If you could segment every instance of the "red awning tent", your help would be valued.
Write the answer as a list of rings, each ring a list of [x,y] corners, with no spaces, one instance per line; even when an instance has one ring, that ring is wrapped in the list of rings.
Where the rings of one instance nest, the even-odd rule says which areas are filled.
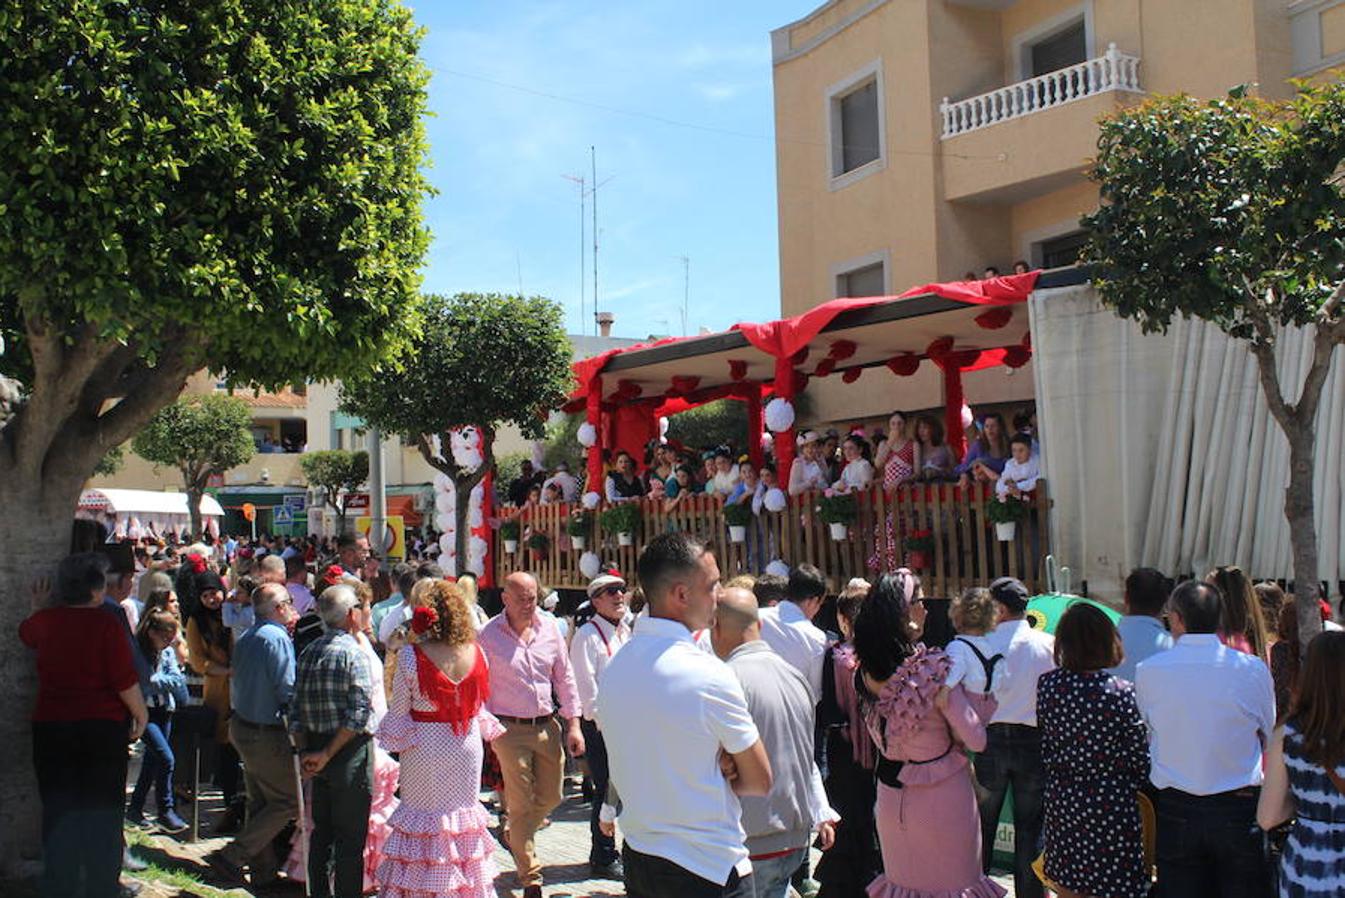
[[[768,396],[790,402],[813,378],[834,376],[853,384],[871,369],[884,368],[898,376],[910,376],[926,363],[936,366],[943,376],[946,428],[955,451],[961,452],[962,373],[992,366],[1021,367],[1032,358],[1026,303],[1040,272],[976,281],[920,285],[897,296],[835,299],[796,316],[762,324],[742,323],[724,332],[618,348],[573,363],[577,386],[565,408],[572,412],[583,410],[596,438],[588,449],[589,484],[602,483],[604,449],[623,449],[636,455],[658,432],[658,419],[723,397],[747,402],[750,422],[761,432],[763,402]],[[781,481],[786,481],[795,450],[795,430],[791,427],[775,432],[775,453]],[[761,453],[756,440],[750,440],[750,452]]]

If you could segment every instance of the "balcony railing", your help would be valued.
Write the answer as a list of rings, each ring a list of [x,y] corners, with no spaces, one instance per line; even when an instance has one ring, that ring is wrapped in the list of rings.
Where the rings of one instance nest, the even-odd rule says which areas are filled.
[[[942,135],[945,139],[1108,91],[1140,92],[1138,57],[1120,53],[1113,42],[1102,56],[960,101],[950,102],[946,97],[941,104]]]
[[[853,577],[870,578],[905,564],[920,574],[927,596],[950,597],[970,585],[986,585],[999,576],[1016,576],[1034,592],[1044,585],[1042,560],[1048,552],[1048,512],[1051,503],[1043,480],[1030,497],[1028,519],[1018,522],[1013,539],[1001,542],[986,517],[985,505],[992,500],[990,488],[978,485],[965,490],[951,484],[915,484],[888,491],[877,487],[857,494],[857,518],[838,541],[818,515],[819,492],[790,497],[784,511],[755,514],[740,542],[735,540],[724,519],[722,499],[712,496],[696,495],[665,512],[662,500],[640,500],[640,521],[626,545],[594,521],[585,534],[582,550],[567,533],[567,523],[580,506],[560,504],[500,510],[501,518],[519,517],[521,537],[510,553],[496,530],[492,533],[496,574],[500,580],[513,570],[532,570],[546,587],[583,589],[589,581],[578,568],[583,551],[596,552],[604,563],[616,565],[634,586],[636,561],[645,543],[660,533],[683,529],[713,548],[724,579],[743,573],[763,574],[770,561],[778,559],[792,565],[812,563],[828,575],[837,590]],[[534,551],[526,542],[533,533],[545,536]],[[925,550],[912,552],[907,541],[915,537]]]

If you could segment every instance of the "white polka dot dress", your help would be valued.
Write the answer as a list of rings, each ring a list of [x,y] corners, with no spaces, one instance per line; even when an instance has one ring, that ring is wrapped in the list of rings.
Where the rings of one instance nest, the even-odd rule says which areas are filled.
[[[1137,794],[1149,775],[1148,735],[1130,684],[1105,672],[1082,673],[1058,668],[1042,675],[1038,683],[1037,711],[1045,773],[1044,805],[1045,873],[1062,887],[1096,898],[1145,898],[1151,883],[1143,860],[1142,837]]]

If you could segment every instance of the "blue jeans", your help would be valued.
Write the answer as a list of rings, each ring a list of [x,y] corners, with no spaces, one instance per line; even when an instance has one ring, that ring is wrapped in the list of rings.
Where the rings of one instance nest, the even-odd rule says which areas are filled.
[[[805,846],[783,855],[762,860],[752,860],[753,898],[785,898],[788,892],[792,876],[807,856],[807,847]]]
[[[134,815],[143,814],[150,787],[154,785],[160,816],[174,809],[174,795],[172,785],[175,757],[170,745],[172,722],[172,712],[165,709],[157,708],[149,710],[148,723],[142,737],[144,749],[140,771],[130,801],[128,812]]]
[[[1268,898],[1272,894],[1270,873],[1264,851],[1262,834],[1256,822],[1258,789],[1249,788],[1235,792],[1206,796],[1196,796],[1173,789],[1160,790],[1156,801],[1158,882],[1157,891],[1158,898]]]
[[[988,727],[986,750],[975,757],[974,767],[981,794],[978,801],[982,827],[983,870],[989,874],[996,830],[1006,794],[1012,789],[1014,809],[1015,850],[1014,881],[1016,898],[1043,898],[1044,888],[1030,866],[1040,853],[1042,838],[1044,771],[1042,763],[1040,731],[1036,727],[1014,724],[993,724]]]

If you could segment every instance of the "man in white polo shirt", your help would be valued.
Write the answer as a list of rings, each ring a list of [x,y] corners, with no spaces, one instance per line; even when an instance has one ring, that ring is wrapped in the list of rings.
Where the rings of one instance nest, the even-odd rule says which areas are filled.
[[[1226,898],[1261,898],[1272,893],[1256,816],[1262,773],[1263,748],[1273,732],[1276,710],[1272,677],[1261,659],[1224,646],[1216,635],[1224,602],[1216,586],[1196,580],[1179,584],[1169,599],[1169,622],[1176,645],[1141,662],[1136,673],[1136,699],[1150,729],[1151,781],[1156,790],[1158,890],[1159,898],[1216,895]]]
[[[623,875],[614,839],[601,831],[599,817],[603,797],[607,794],[609,775],[607,751],[602,733],[596,722],[596,709],[599,678],[613,657],[630,640],[631,630],[624,620],[627,613],[627,584],[617,571],[613,570],[596,576],[588,585],[587,594],[594,610],[593,616],[575,631],[569,650],[582,715],[580,724],[585,743],[585,757],[593,787],[590,818],[591,844],[589,862],[593,876],[621,880]]]
[[[784,601],[775,606],[761,609],[760,617],[761,637],[773,650],[803,675],[809,686],[815,706],[820,699],[823,668],[828,643],[826,634],[811,622],[824,603],[827,587],[825,576],[813,565],[803,564],[794,568],[790,573]]]
[[[626,892],[629,898],[751,898],[753,890],[738,795],[767,796],[771,786],[770,763],[737,678],[723,662],[697,648],[690,633],[708,628],[714,620],[720,575],[713,554],[682,531],[658,536],[645,547],[638,564],[639,579],[649,603],[649,617],[639,619],[632,638],[601,675],[596,713],[606,742],[612,781],[620,793]]]

